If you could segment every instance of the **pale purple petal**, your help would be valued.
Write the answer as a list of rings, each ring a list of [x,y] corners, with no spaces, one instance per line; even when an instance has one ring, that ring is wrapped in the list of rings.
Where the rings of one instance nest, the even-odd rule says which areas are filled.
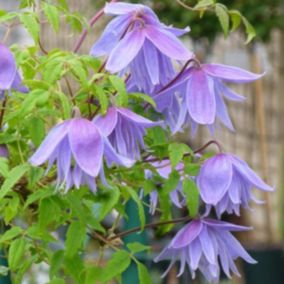
[[[68,134],[70,146],[75,160],[83,171],[87,174],[92,177],[96,177],[98,174],[102,166],[103,146],[103,141],[100,132],[92,122],[85,119],[78,118],[72,120]]]
[[[197,184],[200,190],[201,197],[205,203],[215,205],[219,202],[226,192],[230,184],[231,184],[233,171],[232,170],[232,165],[230,159],[224,154],[219,154],[215,156],[205,161],[205,162],[201,168],[200,172],[197,178]]]
[[[188,60],[192,57],[192,53],[187,50],[180,40],[179,40],[171,33],[156,26],[150,26],[150,25],[146,27],[146,35],[149,40],[164,54],[173,59],[180,60]]]
[[[192,119],[196,122],[202,124],[210,124],[214,123],[216,114],[216,103],[214,93],[214,89],[213,80],[207,76],[202,70],[195,70],[192,74],[187,86],[187,93],[186,100],[188,111]]]
[[[202,250],[207,260],[212,264],[216,263],[217,259],[217,251],[215,251],[211,238],[209,236],[208,231],[206,226],[203,226],[203,227],[198,238],[201,244]]]
[[[26,86],[22,85],[22,80],[20,75],[18,71],[17,71],[15,75],[14,80],[11,87],[16,90],[22,93],[28,93],[29,91],[29,90]]]
[[[106,4],[104,9],[104,13],[111,15],[122,15],[131,13],[136,11],[140,11],[143,12],[143,11],[146,7],[146,6],[139,4],[132,4],[124,3],[118,2],[120,3],[108,3]]]
[[[112,51],[108,59],[106,66],[106,70],[107,70],[113,73],[117,72],[123,69],[124,68],[133,60],[140,50],[145,40],[145,33],[143,29],[138,28],[128,33],[116,46]]]
[[[148,40],[146,39],[144,43],[143,49],[144,59],[145,64],[146,62],[146,67],[151,81],[153,85],[156,85],[160,83],[160,71],[161,73],[164,71],[160,70],[159,69],[159,63],[158,52],[154,45]]]
[[[51,130],[46,137],[40,146],[37,150],[28,161],[34,166],[38,166],[42,164],[49,159],[49,158],[67,134],[69,127],[70,121],[66,121],[66,122],[60,124],[51,129]]]
[[[222,122],[226,127],[232,131],[234,131],[234,127],[228,113],[227,108],[222,97],[217,93],[215,94],[216,104],[216,114],[217,116]]]
[[[248,231],[252,229],[253,228],[249,227],[237,225],[223,221],[213,219],[209,219],[205,218],[207,219],[202,219],[202,223],[206,224],[206,225],[211,227],[212,228],[217,228],[218,230],[235,231]]]
[[[94,118],[93,121],[96,126],[99,130],[102,135],[106,137],[108,137],[114,130],[116,126],[117,122],[117,111],[115,107],[110,107],[105,115],[99,115]]]
[[[214,77],[225,80],[230,82],[241,83],[251,82],[256,80],[262,77],[265,74],[256,74],[237,67],[219,64],[202,64],[202,69],[208,74]]]
[[[15,77],[17,71],[16,66],[15,60],[13,55],[9,48],[8,48],[4,45],[0,43],[0,90],[6,90],[10,89]]]

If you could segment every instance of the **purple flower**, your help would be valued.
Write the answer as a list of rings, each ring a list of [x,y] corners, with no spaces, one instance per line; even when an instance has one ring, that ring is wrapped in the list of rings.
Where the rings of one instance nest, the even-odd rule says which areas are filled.
[[[172,190],[169,194],[170,199],[173,204],[178,208],[182,208],[186,203],[184,194],[182,188],[182,178],[181,180],[177,186],[177,187]],[[150,163],[156,170],[161,177],[165,179],[168,179],[170,174],[171,174],[172,170],[171,164],[169,160],[162,160],[164,161],[152,162]],[[159,191],[155,190],[149,193],[150,200],[150,214],[154,214],[156,210],[158,203],[158,192]],[[178,171],[182,171],[184,167],[183,163],[180,162],[176,167],[177,172]],[[153,175],[152,171],[148,170],[146,170],[146,178],[151,179]],[[150,155],[149,159],[153,158]]]
[[[176,122],[176,126],[174,132],[180,131],[185,124],[191,125],[193,133],[195,133],[198,125],[207,125],[212,132],[220,121],[229,129],[234,130],[233,126],[224,101],[224,98],[234,101],[241,101],[245,98],[240,96],[223,84],[223,82],[240,83],[245,83],[254,81],[262,77],[264,74],[255,74],[239,68],[235,67],[218,64],[205,64],[198,66],[195,65],[188,68],[165,90],[157,94],[154,98],[157,103],[159,111],[166,109],[171,109],[174,102],[173,96],[179,95],[179,116]]]
[[[57,160],[57,187],[65,184],[67,192],[74,184],[77,189],[82,185],[88,185],[91,190],[95,193],[96,187],[95,178],[100,174],[103,183],[106,183],[104,175],[103,162],[103,155],[104,153],[108,166],[114,163],[128,167],[132,165],[132,161],[117,154],[107,140],[104,139],[99,130],[91,121],[81,118],[75,118],[66,121],[56,126],[51,130],[38,149],[29,160],[32,165],[38,166],[49,160],[48,171]]]
[[[99,128],[102,134],[108,139],[110,143],[118,153],[133,160],[140,159],[140,148],[145,149],[144,139],[143,138],[146,132],[146,128],[148,128],[161,125],[161,122],[153,122],[143,117],[136,114],[128,109],[120,107],[113,107],[115,106],[109,108],[105,116],[100,115],[96,116],[93,121],[95,125]]]
[[[28,92],[28,90],[25,86],[21,85],[22,80],[17,69],[16,63],[13,55],[11,51],[4,45],[0,43],[0,99],[3,99],[4,93],[7,90],[10,94],[11,89],[14,89],[20,92],[24,93]]]
[[[188,60],[193,56],[176,37],[189,31],[189,29],[182,30],[166,26],[160,22],[156,15],[149,7],[138,4],[116,3],[110,3],[105,6],[104,13],[117,16],[107,26],[101,37],[92,48],[90,52],[92,56],[97,57],[107,55],[106,69],[112,73],[121,72],[122,74],[128,71],[131,73],[131,79],[139,89],[141,91],[148,91],[152,90],[154,85],[167,83],[174,75],[171,59],[178,60]]]
[[[214,207],[219,218],[223,212],[234,213],[239,215],[240,207],[249,208],[249,201],[252,200],[257,201],[252,194],[252,188],[254,187],[264,191],[273,191],[273,188],[262,181],[258,175],[242,160],[233,155],[221,153],[205,161],[200,170],[200,172],[197,178],[197,184],[200,190],[200,196],[207,206],[207,215],[211,208]]]
[[[9,156],[9,152],[7,146],[4,144],[0,144],[0,159],[1,157],[8,158]]]
[[[230,271],[239,276],[240,275],[233,261],[240,257],[249,263],[256,263],[229,231],[245,231],[251,228],[239,226],[225,222],[209,219],[200,219],[198,220],[193,220],[180,230],[170,243],[155,260],[156,262],[167,259],[171,260],[170,266],[164,274],[163,277],[167,274],[173,265],[179,259],[181,263],[178,277],[183,273],[186,265],[187,265],[194,279],[196,271],[198,268],[206,278],[208,282],[219,283],[220,271],[220,265],[226,275],[231,278]]]

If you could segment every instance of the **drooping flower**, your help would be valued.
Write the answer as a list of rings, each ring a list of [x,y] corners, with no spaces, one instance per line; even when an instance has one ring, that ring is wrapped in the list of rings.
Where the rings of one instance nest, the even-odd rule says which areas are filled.
[[[95,178],[100,174],[103,183],[105,181],[103,163],[103,156],[104,154],[108,165],[114,163],[128,167],[134,163],[128,159],[117,154],[107,140],[101,134],[98,128],[89,120],[81,118],[75,118],[63,122],[53,128],[49,133],[40,146],[30,159],[29,162],[34,166],[38,166],[48,161],[48,171],[55,162],[57,162],[57,187],[65,185],[65,190],[68,191],[73,185],[78,188],[82,185],[88,185],[90,189],[94,192],[96,191],[96,185]]]
[[[197,184],[200,190],[200,195],[207,207],[207,214],[212,207],[214,207],[218,216],[225,212],[239,214],[241,206],[248,209],[250,200],[258,201],[253,197],[252,190],[254,187],[263,191],[273,191],[273,188],[266,184],[244,161],[233,155],[221,153],[205,161],[201,168],[198,176],[197,177]]]
[[[166,26],[160,22],[157,16],[149,7],[139,4],[115,3],[110,3],[105,6],[104,13],[117,16],[107,26],[101,37],[92,48],[90,54],[95,57],[103,56],[107,55],[106,69],[112,73],[120,72],[123,74],[129,71],[131,75],[131,80],[135,82],[140,91],[150,92],[156,84],[166,84],[174,75],[174,70],[172,66],[171,59],[176,60],[189,60],[193,54],[186,49],[177,37],[189,31],[188,28],[184,30]]]
[[[178,132],[186,125],[190,125],[194,134],[199,125],[207,125],[212,133],[219,122],[220,122],[233,131],[234,129],[225,104],[224,98],[234,101],[241,101],[245,99],[226,86],[223,82],[238,83],[236,84],[251,82],[261,78],[264,74],[255,74],[240,68],[218,64],[200,64],[195,62],[195,64],[186,69],[168,88],[157,94],[154,98],[157,103],[159,111],[171,108],[174,102],[173,97],[178,95],[180,100],[179,104],[180,110],[179,116],[176,122],[176,126],[173,132]]]
[[[185,197],[182,188],[182,178],[175,189],[174,187],[173,189],[169,194],[170,199],[173,204],[178,208],[182,208],[186,204],[185,201]],[[156,170],[161,177],[165,179],[168,179],[172,171],[172,169],[171,164],[169,160],[165,159],[165,160],[154,162],[150,162],[150,163]],[[158,192],[159,191],[155,190],[149,193],[150,201],[150,214],[154,214],[156,210],[158,203]],[[150,179],[154,176],[151,170],[146,170],[146,176],[149,180]],[[183,163],[180,162],[176,167],[177,172],[178,171],[182,171],[184,167]],[[149,159],[153,158],[150,155]]]
[[[183,227],[177,234],[170,243],[155,260],[156,262],[167,259],[172,260],[169,267],[163,276],[167,274],[176,261],[180,261],[180,267],[179,276],[184,273],[185,267],[187,265],[194,280],[196,272],[199,269],[208,282],[219,283],[220,271],[220,266],[226,275],[231,279],[231,271],[240,277],[240,275],[233,261],[239,257],[252,264],[256,263],[237,240],[229,231],[245,231],[251,229],[246,227],[240,226],[225,222],[211,219],[198,219],[192,221]]]
[[[29,92],[27,88],[21,84],[22,82],[19,72],[18,72],[14,56],[8,47],[0,43],[0,99],[3,99],[4,95],[4,92],[7,91],[10,93],[11,89],[14,89],[20,92],[24,93]]]
[[[118,153],[133,160],[140,160],[140,148],[145,149],[144,139],[143,138],[146,132],[146,128],[150,128],[152,127],[161,125],[161,122],[154,122],[143,117],[133,112],[126,108],[111,106],[105,115],[99,115],[95,117],[93,121],[95,125],[99,128],[102,134],[108,139],[110,143]]]

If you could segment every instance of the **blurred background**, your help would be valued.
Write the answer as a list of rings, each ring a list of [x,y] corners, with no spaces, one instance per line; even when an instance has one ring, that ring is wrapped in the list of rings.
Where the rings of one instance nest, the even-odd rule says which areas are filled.
[[[283,154],[284,142],[283,138],[284,134],[283,120],[284,108],[284,0],[235,0],[217,1],[226,5],[231,9],[239,9],[256,29],[257,36],[253,43],[245,45],[245,34],[242,28],[231,34],[225,40],[216,15],[208,11],[201,20],[198,14],[184,9],[173,0],[133,1],[147,4],[153,7],[163,21],[167,24],[172,24],[180,28],[190,25],[191,33],[185,36],[184,40],[187,46],[196,53],[197,57],[203,62],[220,63],[237,66],[258,73],[266,72],[264,79],[251,84],[234,87],[236,91],[247,98],[244,103],[229,104],[230,113],[236,129],[235,134],[224,129],[217,130],[216,139],[221,141],[227,151],[235,154],[246,160],[254,170],[276,189],[274,193],[269,195],[261,194],[256,196],[266,203],[262,206],[253,206],[251,211],[242,212],[242,218],[224,217],[232,222],[244,224],[255,227],[253,231],[238,236],[249,251],[259,261],[257,265],[247,265],[239,263],[241,273],[245,277],[231,280],[225,280],[221,283],[274,284],[284,284],[284,263],[283,250],[284,228],[284,180],[283,176],[284,168],[284,158]],[[61,33],[55,34],[48,26],[43,24],[41,32],[45,49],[50,50],[57,47],[70,50],[74,44],[74,35],[70,34],[68,26],[61,26]],[[206,283],[202,278],[191,282],[189,274],[177,279],[176,274],[178,267],[174,268],[166,279],[161,280],[159,275],[165,268],[168,263],[152,264],[151,255],[141,255],[151,272],[153,283],[166,283],[170,284],[183,283]],[[71,10],[90,18],[105,1],[98,0],[68,0]],[[192,141],[187,133],[176,138],[188,143],[194,148],[205,143],[210,138],[207,129],[200,129],[196,138]],[[87,53],[100,33],[100,29],[108,22],[106,18],[97,26],[95,31],[90,32],[81,52]],[[11,32],[9,39],[9,43],[17,42],[23,45],[30,44],[29,39],[24,30],[16,28]],[[160,241],[154,240],[154,236],[150,233],[130,236],[130,241],[137,240],[147,243],[153,243],[157,253],[161,248]],[[129,284],[138,283],[136,269],[131,267],[123,276],[123,284]],[[27,279],[25,283],[45,283],[45,272],[47,268],[43,267],[41,273],[37,273],[37,277]],[[14,9],[18,6],[16,0],[0,0],[0,9]],[[186,1],[190,5],[194,5],[196,1]],[[124,225],[130,227],[136,225],[134,223]],[[132,216],[135,221],[135,209]]]

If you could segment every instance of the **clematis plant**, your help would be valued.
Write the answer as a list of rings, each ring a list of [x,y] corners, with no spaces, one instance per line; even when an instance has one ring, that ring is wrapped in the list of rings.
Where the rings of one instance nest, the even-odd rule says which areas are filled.
[[[189,27],[174,27],[161,22],[151,7],[112,0],[104,5],[89,22],[77,13],[72,13],[66,1],[21,1],[18,11],[0,11],[0,24],[4,23],[5,33],[0,45],[0,212],[3,231],[0,237],[1,257],[7,260],[8,266],[1,266],[1,271],[15,283],[29,282],[28,275],[37,274],[41,264],[48,268],[49,284],[69,283],[88,284],[121,281],[131,264],[137,265],[139,282],[155,283],[138,253],[150,248],[138,240],[142,232],[152,231],[151,237],[159,240],[157,248],[161,251],[155,261],[169,261],[169,269],[161,276],[165,277],[177,261],[180,265],[178,277],[188,270],[193,279],[198,272],[210,282],[218,283],[222,272],[229,278],[234,274],[240,276],[235,261],[239,258],[249,263],[256,263],[232,233],[252,229],[222,221],[223,213],[240,214],[240,208],[248,209],[253,196],[253,187],[266,192],[273,191],[241,158],[222,150],[219,142],[213,139],[195,151],[189,145],[176,141],[175,134],[191,126],[192,134],[196,134],[197,127],[207,127],[213,132],[220,122],[230,129],[234,129],[226,107],[225,100],[245,102],[243,97],[235,93],[225,83],[250,83],[264,76],[232,66],[199,62],[183,39],[191,34]],[[48,50],[41,28],[42,24],[49,24],[57,36],[60,26],[68,24],[75,43],[73,48],[61,50],[60,45]],[[20,25],[26,28],[34,42],[31,46],[7,45],[11,29]],[[109,21],[89,50],[89,54],[79,53],[86,36],[92,36],[92,27],[103,17]],[[214,1],[202,1],[202,12],[221,8],[231,17],[231,13]],[[209,144],[216,144],[220,152],[209,157],[206,151]],[[182,227],[163,249],[161,238],[175,235],[175,225]],[[127,235],[138,233],[137,241],[129,243]],[[136,222],[137,227],[123,228]],[[245,18],[234,12],[234,17]]]

